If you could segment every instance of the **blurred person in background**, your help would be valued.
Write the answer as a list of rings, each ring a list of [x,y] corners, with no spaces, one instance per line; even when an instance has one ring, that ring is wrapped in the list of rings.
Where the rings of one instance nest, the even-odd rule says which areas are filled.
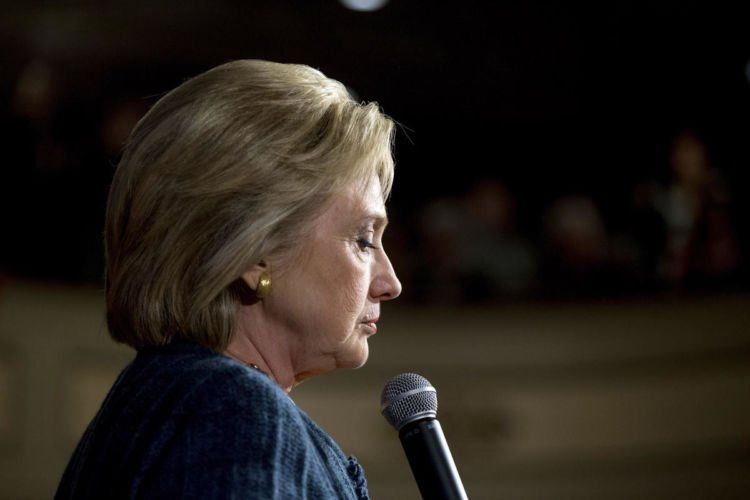
[[[483,299],[500,297],[505,295],[514,296],[524,295],[532,290],[537,269],[536,258],[533,246],[517,233],[516,199],[504,183],[494,179],[480,179],[471,188],[465,199],[467,215],[463,225],[465,236],[462,240],[463,244],[461,261],[469,284],[470,298]]]
[[[634,189],[634,217],[631,231],[638,255],[639,267],[645,271],[647,288],[663,288],[674,291],[689,290],[708,290],[730,286],[741,263],[741,251],[737,233],[731,218],[731,195],[719,169],[711,165],[708,150],[703,140],[692,131],[682,131],[672,138],[669,153],[669,179],[666,185],[652,181],[641,182]]]
[[[423,294],[431,303],[451,303],[492,301],[501,297],[520,296],[531,292],[534,286],[537,263],[535,253],[531,244],[518,234],[516,226],[516,199],[504,183],[489,177],[477,180],[464,195],[459,197],[438,199],[428,204],[421,210],[419,226],[424,244],[422,264],[420,271],[424,289]]]
[[[59,485],[56,498],[368,498],[362,467],[290,400],[289,392],[305,379],[341,368],[360,368],[368,359],[368,338],[376,332],[381,302],[398,297],[402,288],[381,243],[387,221],[384,204],[393,183],[392,145],[394,124],[376,105],[354,102],[343,85],[306,66],[247,60],[223,64],[184,83],[158,101],[133,130],[111,186],[105,227],[107,324],[112,338],[138,350],[135,358],[121,373],[75,450]]]
[[[92,105],[76,91],[70,76],[57,65],[42,58],[35,58],[19,67],[8,96],[8,114],[2,117],[0,124],[7,140],[10,167],[2,171],[0,203],[0,221],[7,239],[12,242],[0,249],[0,266],[11,275],[68,282],[93,281],[101,282],[103,263],[101,229],[104,216],[103,212],[111,171],[101,162],[98,125],[92,117]],[[49,241],[66,241],[65,245],[50,246]]]
[[[672,144],[669,160],[671,178],[669,186],[656,203],[667,225],[667,239],[661,262],[661,275],[675,288],[692,287],[709,288],[722,278],[726,278],[738,267],[740,259],[740,249],[728,211],[730,200],[729,192],[718,169],[711,166],[707,148],[703,141],[692,132],[686,131],[675,136]]]
[[[36,228],[46,226],[41,222],[59,217],[59,213],[40,210],[41,206],[49,200],[59,201],[59,187],[65,184],[65,168],[72,158],[66,140],[70,138],[64,132],[65,127],[60,117],[60,109],[64,94],[58,73],[51,64],[42,59],[34,59],[22,66],[12,84],[8,98],[8,112],[3,118],[2,129],[9,148],[7,160],[9,168],[0,169],[0,215],[5,238],[15,243],[3,245],[0,251],[0,266],[5,267],[8,272],[31,274],[48,263],[50,251],[46,248],[42,251],[43,243],[59,235],[54,233],[55,228],[43,235]],[[35,265],[23,265],[23,256],[30,253],[37,257]],[[20,210],[27,219],[35,220],[32,224],[17,215]],[[58,229],[63,224],[55,224]]]
[[[421,250],[421,259],[416,265],[415,277],[420,297],[426,302],[434,304],[456,304],[463,301],[465,289],[461,274],[461,248],[463,244],[461,227],[466,219],[465,208],[460,197],[438,197],[422,207],[416,219],[416,227],[420,234]]]
[[[543,271],[544,293],[555,295],[583,295],[598,294],[611,285],[610,266],[610,243],[605,223],[598,207],[590,197],[583,195],[565,195],[555,200],[544,214],[543,227],[543,235],[545,258],[545,267]]]

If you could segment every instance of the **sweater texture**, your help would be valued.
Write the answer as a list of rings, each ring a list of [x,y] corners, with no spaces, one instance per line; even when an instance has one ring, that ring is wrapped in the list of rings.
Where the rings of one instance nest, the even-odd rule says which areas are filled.
[[[264,374],[199,345],[178,341],[167,345],[140,349],[135,358],[120,374],[74,452],[57,490],[55,499],[313,499],[369,499],[364,472],[354,457],[347,457],[333,440],[294,403],[280,387]]]

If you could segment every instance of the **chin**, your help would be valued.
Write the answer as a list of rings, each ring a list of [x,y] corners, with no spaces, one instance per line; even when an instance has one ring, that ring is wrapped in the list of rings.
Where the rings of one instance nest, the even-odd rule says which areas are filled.
[[[361,368],[367,362],[369,355],[369,349],[366,338],[359,343],[351,350],[345,353],[340,360],[339,365],[340,368],[354,369]]]

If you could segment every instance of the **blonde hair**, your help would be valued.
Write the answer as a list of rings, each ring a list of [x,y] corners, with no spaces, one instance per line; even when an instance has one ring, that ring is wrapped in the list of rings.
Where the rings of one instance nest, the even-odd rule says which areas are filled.
[[[241,274],[270,255],[290,256],[335,193],[351,183],[378,175],[384,200],[388,198],[392,186],[394,122],[381,111],[377,103],[356,103],[342,84],[307,66],[241,59],[221,65],[188,80],[161,98],[133,129],[114,177],[109,194],[104,234],[106,264],[105,281],[108,328],[114,340],[136,347],[162,344],[179,337],[222,352],[232,338],[241,297],[237,287]]]

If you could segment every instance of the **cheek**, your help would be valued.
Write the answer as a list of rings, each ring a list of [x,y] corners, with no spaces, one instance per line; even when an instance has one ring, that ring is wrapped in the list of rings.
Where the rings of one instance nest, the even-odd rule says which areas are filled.
[[[349,322],[354,321],[361,315],[365,304],[369,287],[367,270],[362,262],[347,261],[346,265],[339,265],[334,275],[333,279],[328,282],[328,286],[332,287],[331,291],[335,297],[333,301],[338,310],[333,313],[341,315],[342,320]]]
[[[351,315],[357,315],[361,313],[366,299],[367,288],[362,280],[359,280],[355,278],[351,282],[344,295],[344,310]]]

